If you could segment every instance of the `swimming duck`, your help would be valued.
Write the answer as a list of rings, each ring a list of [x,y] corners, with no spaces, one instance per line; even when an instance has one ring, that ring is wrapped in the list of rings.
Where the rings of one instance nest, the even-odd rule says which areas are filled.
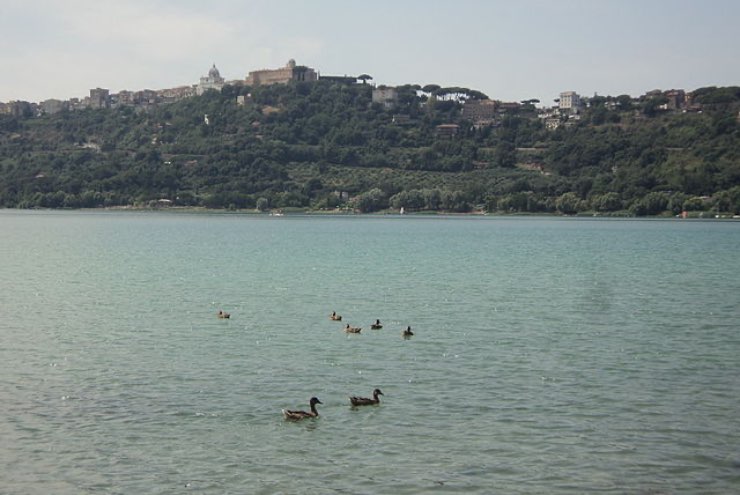
[[[373,398],[369,398],[353,396],[350,397],[350,401],[353,406],[376,405],[380,403],[379,395],[384,395],[381,390],[377,388],[373,390]]]
[[[287,420],[300,420],[310,418],[314,418],[320,416],[316,408],[316,404],[323,404],[317,397],[312,397],[310,400],[310,413],[302,410],[288,410],[282,409],[283,416]]]
[[[360,333],[361,331],[361,327],[351,327],[348,323],[343,330],[347,333]]]
[[[376,322],[372,324],[371,325],[371,329],[382,329],[383,327],[379,319],[376,319]]]
[[[414,334],[412,331],[410,326],[407,326],[407,330],[406,328],[402,333],[402,336],[406,338],[413,336]]]
[[[332,313],[329,317],[330,320],[335,321],[340,321],[342,320],[342,316],[341,315],[337,315],[336,312],[332,312]]]
[[[221,310],[219,310],[217,314],[217,317],[221,319],[229,319],[230,317],[230,313],[225,312]]]

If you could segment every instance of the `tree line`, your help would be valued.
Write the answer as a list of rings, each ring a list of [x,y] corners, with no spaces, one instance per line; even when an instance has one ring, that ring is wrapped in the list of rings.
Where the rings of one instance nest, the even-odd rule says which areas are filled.
[[[372,103],[372,85],[319,81],[255,87],[234,86],[146,110],[126,107],[77,111],[38,117],[28,114],[0,116],[0,206],[16,208],[82,208],[165,205],[241,209],[299,208],[320,210],[341,208],[370,212],[390,208],[411,211],[469,211],[623,215],[674,215],[683,212],[740,214],[740,88],[700,88],[691,93],[702,111],[682,112],[664,111],[661,96],[639,100],[626,97],[593,97],[576,119],[563,116],[556,130],[546,128],[531,99],[497,114],[492,122],[478,126],[462,117],[466,99],[487,99],[485,94],[466,88],[442,88],[437,85],[407,85],[396,88],[398,97],[390,106]],[[455,124],[454,132],[440,132],[442,124]]]

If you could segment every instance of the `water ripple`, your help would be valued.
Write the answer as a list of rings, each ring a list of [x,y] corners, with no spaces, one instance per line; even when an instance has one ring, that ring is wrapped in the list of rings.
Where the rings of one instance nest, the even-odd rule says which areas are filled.
[[[732,225],[716,223],[697,231],[697,223],[525,220],[284,218],[279,222],[241,216],[0,212],[2,266],[0,300],[0,385],[3,491],[10,494],[185,493],[326,493],[733,493],[740,482],[740,409],[739,307],[729,294],[740,293],[740,274],[733,258],[740,234]],[[281,409],[307,408],[310,396],[321,397],[320,418],[297,423],[283,421]],[[381,406],[350,408],[348,395],[369,395],[376,386],[384,391]],[[362,334],[348,337],[342,330],[344,322],[364,327]],[[411,324],[416,336],[403,341],[400,330]],[[342,325],[327,319],[331,310],[344,315]],[[215,318],[218,308],[233,313],[230,321]],[[368,325],[379,317],[385,328],[370,332]]]

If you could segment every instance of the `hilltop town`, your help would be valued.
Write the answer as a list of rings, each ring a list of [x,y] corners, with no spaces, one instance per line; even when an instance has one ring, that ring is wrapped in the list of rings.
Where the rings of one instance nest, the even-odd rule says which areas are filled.
[[[319,75],[312,69],[298,65],[291,59],[284,67],[272,70],[268,69],[253,71],[242,80],[225,81],[214,64],[205,76],[201,77],[199,83],[158,90],[147,89],[135,91],[124,90],[113,94],[107,89],[100,88],[90,89],[89,96],[67,100],[49,99],[36,103],[21,101],[14,101],[7,103],[0,102],[0,114],[20,115],[22,113],[38,115],[51,115],[66,110],[73,111],[77,110],[125,107],[131,107],[144,110],[198,95],[210,90],[220,91],[226,84],[235,86],[286,83],[290,81],[316,81]]]
[[[316,211],[399,211],[637,215],[740,215],[740,87],[654,90],[639,96],[586,96],[564,90],[550,106],[532,98],[516,102],[500,101],[472,88],[410,84],[390,86],[375,83],[369,74],[330,76],[291,60],[284,67],[251,71],[242,80],[226,81],[214,64],[196,84],[163,90],[119,91],[95,88],[84,99],[0,103],[0,207],[36,208],[153,207],[171,206],[266,210],[291,208]]]
[[[208,91],[221,91],[225,86],[248,87],[294,82],[329,81],[351,84],[365,83],[373,78],[366,74],[356,76],[323,76],[314,68],[296,64],[292,58],[284,67],[251,71],[244,79],[225,81],[214,63],[210,70],[195,84],[157,90],[146,89],[137,91],[123,90],[115,93],[103,88],[90,89],[89,96],[67,100],[49,99],[37,103],[21,101],[0,102],[0,114],[33,116],[52,115],[65,110],[70,111],[107,108],[130,107],[140,110],[146,110],[202,94]],[[443,88],[433,84],[418,88],[418,92],[445,98],[453,98],[464,103],[462,117],[478,127],[496,124],[498,117],[527,105],[539,104],[541,100],[531,99],[520,102],[505,102],[489,98],[481,93],[463,88]],[[691,93],[681,89],[652,90],[636,98],[626,95],[607,98],[604,102],[608,109],[624,108],[643,101],[653,102],[656,111],[671,111],[694,112],[701,111],[702,105],[694,101]],[[593,101],[602,98],[596,95],[591,98],[580,95],[573,91],[563,91],[553,106],[541,106],[537,108],[537,113],[547,129],[553,130],[562,125],[572,125],[579,120],[582,110]],[[372,102],[391,108],[399,101],[397,88],[381,85],[373,87]],[[458,131],[454,124],[440,129],[440,133],[454,133]],[[240,95],[237,104],[244,104],[246,95]]]

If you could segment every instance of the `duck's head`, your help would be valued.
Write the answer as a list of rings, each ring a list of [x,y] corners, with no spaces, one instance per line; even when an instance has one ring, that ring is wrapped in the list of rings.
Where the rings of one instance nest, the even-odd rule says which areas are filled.
[[[324,404],[316,397],[312,397],[310,400],[310,405],[312,405],[312,406],[316,404]]]
[[[383,395],[384,395],[380,389],[376,388],[375,390],[374,388],[373,394],[374,396]]]

